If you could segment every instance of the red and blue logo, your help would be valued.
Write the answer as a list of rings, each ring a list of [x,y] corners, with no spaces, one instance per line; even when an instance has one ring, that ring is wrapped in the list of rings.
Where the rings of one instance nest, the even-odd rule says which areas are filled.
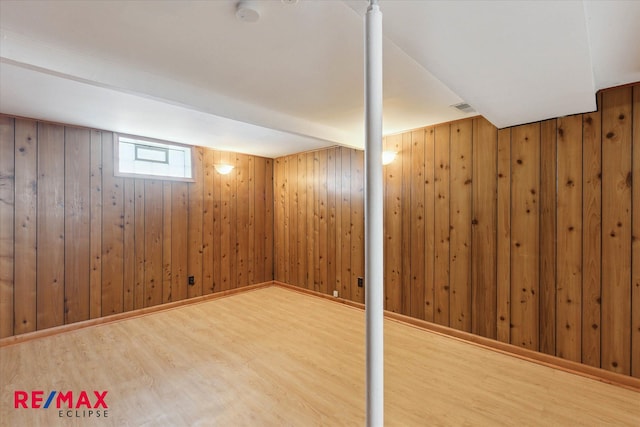
[[[29,392],[22,390],[16,390],[14,393],[14,409],[47,409],[51,407],[57,408],[59,417],[108,417],[108,405],[106,401],[107,391],[90,391],[83,390],[78,393],[71,391],[58,391],[52,390],[46,396],[45,400],[45,390],[33,390]]]

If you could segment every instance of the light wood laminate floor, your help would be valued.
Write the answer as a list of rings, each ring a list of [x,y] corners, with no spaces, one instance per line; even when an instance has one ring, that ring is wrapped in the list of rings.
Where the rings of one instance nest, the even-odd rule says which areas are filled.
[[[125,320],[54,335],[0,348],[1,401],[0,424],[6,426],[100,425],[105,426],[364,426],[364,312],[359,309],[278,287],[269,287]],[[533,363],[394,321],[385,319],[385,418],[387,426],[459,426],[463,425],[512,426],[640,426],[640,393]],[[53,402],[49,409],[13,409],[14,390],[43,390],[45,401],[50,390],[107,391],[108,418],[61,418]]]

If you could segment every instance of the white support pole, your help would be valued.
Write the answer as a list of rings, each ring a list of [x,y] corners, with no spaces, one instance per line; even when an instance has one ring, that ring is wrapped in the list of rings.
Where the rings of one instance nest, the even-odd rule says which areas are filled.
[[[383,241],[383,189],[382,142],[382,15],[376,0],[370,0],[365,19],[365,195],[365,260],[366,298],[365,302],[366,326],[366,426],[371,427],[384,426],[384,371],[383,348]]]

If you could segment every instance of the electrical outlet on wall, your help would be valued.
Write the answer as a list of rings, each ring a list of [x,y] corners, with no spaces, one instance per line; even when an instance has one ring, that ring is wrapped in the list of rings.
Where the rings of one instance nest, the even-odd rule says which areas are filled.
[[[333,297],[336,297],[336,299],[339,295],[338,290],[334,290],[333,293]]]
[[[189,276],[188,279],[188,284],[191,285],[195,285],[195,277],[193,276]]]
[[[358,277],[357,280],[357,286],[359,287],[363,287],[364,285],[364,278],[362,277]]]

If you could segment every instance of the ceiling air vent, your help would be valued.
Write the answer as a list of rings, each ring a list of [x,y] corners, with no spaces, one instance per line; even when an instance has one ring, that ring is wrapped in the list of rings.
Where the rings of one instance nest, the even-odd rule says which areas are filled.
[[[463,102],[464,103],[459,103],[451,106],[453,107],[460,111],[464,113],[474,113],[477,111],[467,103]]]

